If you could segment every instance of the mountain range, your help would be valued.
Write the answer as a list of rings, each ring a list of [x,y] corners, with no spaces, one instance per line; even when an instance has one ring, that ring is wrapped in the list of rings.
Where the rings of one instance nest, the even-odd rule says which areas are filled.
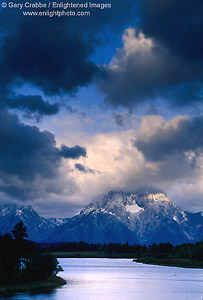
[[[46,219],[40,216],[35,212],[31,206],[25,206],[13,204],[4,204],[0,206],[0,232],[2,235],[9,232],[13,229],[17,222],[22,221],[26,228],[29,236],[30,240],[38,242],[48,237],[56,228],[64,223],[68,219],[56,218]]]
[[[17,222],[21,220],[26,227],[31,240],[44,243],[69,242],[78,242],[82,241],[90,243],[107,243],[111,242],[118,243],[123,243],[127,242],[131,244],[135,243],[148,245],[153,243],[170,242],[173,244],[177,244],[200,241],[203,237],[203,213],[190,213],[182,210],[172,203],[165,193],[159,192],[139,192],[135,193],[129,192],[113,192],[111,191],[100,201],[90,204],[77,215],[71,218],[56,218],[46,219],[40,216],[33,210],[31,206],[23,206],[12,204],[6,204],[0,205],[0,230],[1,234],[11,231]]]

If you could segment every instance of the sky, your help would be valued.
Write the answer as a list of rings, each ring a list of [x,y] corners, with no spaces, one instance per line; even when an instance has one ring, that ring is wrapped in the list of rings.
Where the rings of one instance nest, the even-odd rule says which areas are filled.
[[[106,2],[98,0],[96,4],[107,3],[112,7],[88,9],[92,15],[71,17],[27,16],[22,14],[30,9],[0,8],[0,203],[14,203],[22,205],[30,205],[43,217],[70,217],[76,214],[88,204],[99,200],[109,191],[122,191],[156,190],[165,192],[176,205],[185,210],[193,212],[203,211],[203,142],[202,47],[202,19],[200,3],[195,3],[189,0],[135,0],[111,0]],[[87,3],[83,0],[75,1],[71,3]],[[43,11],[34,7],[33,11]],[[17,0],[16,4],[25,3]]]

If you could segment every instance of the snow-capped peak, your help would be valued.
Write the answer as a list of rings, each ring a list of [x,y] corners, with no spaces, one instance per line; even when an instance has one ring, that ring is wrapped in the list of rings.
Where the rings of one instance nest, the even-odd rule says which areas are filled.
[[[153,193],[149,192],[137,193],[128,192],[116,191],[115,192],[111,191],[101,201],[94,203],[92,203],[85,208],[81,213],[87,215],[91,213],[105,213],[109,214],[110,212],[115,215],[128,214],[136,214],[141,212],[150,205],[154,205],[154,203],[157,203],[156,206],[162,205],[160,206],[171,204],[170,200],[166,194],[159,192]]]
[[[142,208],[135,203],[136,204],[129,205],[131,204],[127,204],[125,207],[126,211],[132,214],[137,213],[143,210],[143,208]]]

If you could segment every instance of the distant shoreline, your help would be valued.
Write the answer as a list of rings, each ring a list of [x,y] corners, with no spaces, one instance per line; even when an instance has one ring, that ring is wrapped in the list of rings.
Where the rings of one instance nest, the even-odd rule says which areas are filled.
[[[53,255],[58,258],[116,258],[120,259],[124,258],[133,259],[137,262],[141,263],[154,265],[169,266],[177,267],[190,268],[199,268],[203,269],[203,262],[199,262],[194,260],[183,258],[179,258],[169,257],[165,258],[147,257],[137,258],[136,260],[135,257],[132,253],[120,254],[111,254],[111,255],[101,252],[52,252]]]
[[[182,258],[162,258],[148,257],[144,257],[142,258],[138,258],[136,261],[136,262],[153,265],[166,266],[176,267],[187,268],[192,268],[203,269],[203,262],[200,262],[188,259]]]
[[[77,251],[79,252],[52,252],[52,256],[53,255],[57,258],[129,258],[134,259],[135,257],[136,256],[131,253],[121,254],[108,254],[104,252],[81,252]]]

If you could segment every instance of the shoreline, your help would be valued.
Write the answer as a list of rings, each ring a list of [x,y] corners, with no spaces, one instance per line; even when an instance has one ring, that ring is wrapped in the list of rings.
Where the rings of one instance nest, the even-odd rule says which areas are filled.
[[[135,259],[135,255],[131,253],[121,254],[108,254],[101,252],[52,252],[52,256],[53,255],[58,258],[105,258],[130,259],[134,259],[135,262],[154,265],[167,266],[179,267],[188,268],[194,268],[203,269],[203,262],[201,262],[184,258],[170,257],[161,258],[151,257],[143,257]]]
[[[109,254],[102,252],[87,252],[83,251],[85,252],[51,252],[53,253],[51,254],[57,258],[127,258],[131,259],[135,258],[135,255],[131,253],[121,254]]]
[[[34,294],[47,293],[51,291],[56,288],[60,287],[66,284],[66,281],[62,278],[58,276],[52,276],[47,279],[46,282],[40,282],[40,281],[24,283],[26,282],[20,282],[15,284],[11,284],[6,286],[0,286],[0,297],[4,296],[5,297],[10,296],[17,293],[27,293]]]
[[[187,268],[203,269],[203,262],[200,262],[188,259],[182,258],[162,258],[146,257],[142,257],[144,258],[139,258],[133,261],[140,263],[153,265],[164,266],[176,267]]]
[[[145,264],[161,266],[166,266],[182,268],[188,268],[203,269],[203,262],[200,262],[188,259],[182,258],[165,257],[165,258],[150,257],[134,258],[133,254],[108,255],[104,253],[92,252],[94,253],[82,252],[67,252],[61,253],[63,252],[52,253],[59,258],[102,258],[133,259],[132,263],[133,262],[141,263]],[[0,286],[0,297],[8,297],[16,294],[17,293],[42,294],[45,293],[49,293],[53,290],[62,286],[66,284],[66,281],[62,278],[58,276],[52,276],[45,282],[35,281],[37,282],[20,282],[4,286]]]

